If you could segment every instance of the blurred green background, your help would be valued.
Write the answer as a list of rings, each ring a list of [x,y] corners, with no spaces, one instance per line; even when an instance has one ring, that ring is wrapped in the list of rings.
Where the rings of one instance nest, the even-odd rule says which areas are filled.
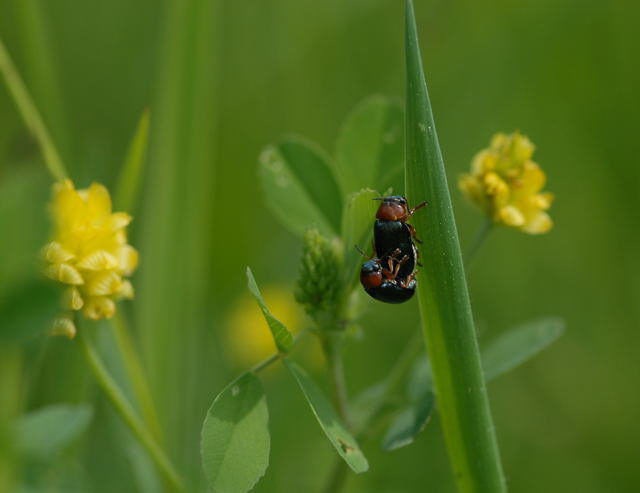
[[[82,188],[95,179],[113,188],[137,119],[146,107],[151,110],[151,139],[143,191],[134,214],[131,243],[141,251],[141,266],[133,280],[139,296],[125,307],[143,352],[164,427],[168,451],[196,490],[204,488],[198,453],[200,425],[213,396],[244,367],[234,355],[231,317],[245,291],[244,266],[251,265],[260,285],[293,291],[300,245],[264,208],[256,172],[258,154],[265,145],[289,131],[304,135],[332,152],[341,122],[352,107],[373,92],[404,99],[403,7],[400,1],[279,0],[258,2],[153,0],[75,1],[1,0],[0,33],[40,107],[76,184]],[[481,341],[488,340],[515,324],[540,315],[563,315],[569,328],[562,339],[535,359],[490,386],[491,401],[508,482],[513,492],[565,491],[594,492],[638,492],[640,310],[638,118],[640,112],[637,20],[640,6],[631,2],[526,1],[522,2],[415,2],[425,67],[462,240],[468,245],[482,219],[455,190],[456,178],[496,131],[522,130],[538,146],[534,159],[548,172],[548,189],[557,195],[551,212],[556,224],[551,233],[538,238],[500,229],[489,238],[468,276]],[[95,412],[87,433],[51,465],[23,468],[24,477],[40,480],[35,492],[58,483],[63,491],[153,491],[154,480],[142,481],[145,460],[94,385],[72,341],[33,339],[21,344],[1,343],[2,417],[10,419],[23,412],[56,402],[94,402]],[[37,271],[36,255],[47,236],[46,204],[51,180],[4,86],[0,84],[0,297],[6,299]],[[271,467],[254,491],[319,491],[335,457],[298,391],[280,368],[266,374],[272,434]],[[374,439],[365,446],[372,470],[348,481],[347,492],[454,491],[437,417],[413,445],[395,452],[381,453]],[[398,307],[371,303],[363,324],[363,338],[348,348],[347,375],[353,393],[384,376],[417,323],[417,304]],[[0,472],[12,469],[6,452]]]

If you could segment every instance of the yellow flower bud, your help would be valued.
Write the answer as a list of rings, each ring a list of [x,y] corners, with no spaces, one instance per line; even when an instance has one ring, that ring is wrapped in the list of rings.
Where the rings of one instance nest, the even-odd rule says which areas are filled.
[[[510,135],[499,133],[492,138],[489,148],[479,151],[472,160],[471,172],[462,176],[459,181],[459,187],[466,197],[492,219],[496,223],[515,228],[530,234],[539,234],[548,232],[554,226],[551,218],[545,211],[549,209],[553,200],[553,195],[548,192],[541,192],[546,182],[546,175],[539,166],[531,160],[535,147],[527,137],[516,132]]]

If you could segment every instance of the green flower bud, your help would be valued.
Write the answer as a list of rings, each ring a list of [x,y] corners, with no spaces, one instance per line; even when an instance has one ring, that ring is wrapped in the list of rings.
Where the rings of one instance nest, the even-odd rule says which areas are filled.
[[[343,260],[343,252],[341,243],[337,238],[329,239],[325,237],[316,229],[310,229],[305,233],[301,263],[295,296],[296,300],[303,306],[305,310],[321,327],[333,323],[336,316],[336,311],[341,304],[342,288],[341,276]]]

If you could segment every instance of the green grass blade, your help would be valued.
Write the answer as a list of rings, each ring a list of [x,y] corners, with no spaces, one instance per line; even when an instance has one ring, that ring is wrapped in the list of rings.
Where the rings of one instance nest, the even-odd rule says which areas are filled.
[[[416,214],[413,223],[427,246],[422,260],[424,267],[419,277],[418,297],[427,347],[429,352],[449,456],[459,490],[465,492],[500,492],[506,489],[485,385],[458,238],[444,166],[437,137],[422,66],[412,1],[406,0],[406,67],[407,73],[406,106],[406,182],[408,199],[413,204],[427,199],[431,207]]]
[[[43,120],[34,102],[5,47],[4,44],[0,38],[0,72],[4,77],[10,93],[26,125],[35,138],[40,148],[44,158],[45,163],[55,180],[63,180],[67,175],[65,168],[59,153]]]
[[[302,138],[290,137],[268,147],[260,154],[260,175],[267,205],[282,224],[296,234],[301,235],[310,227],[315,227],[325,235],[339,236],[342,211],[342,195],[335,179],[329,157],[318,147]]]
[[[482,361],[486,379],[489,381],[513,369],[534,356],[561,336],[564,331],[564,321],[555,316],[527,322],[503,334],[489,345],[482,352]]]
[[[252,489],[265,472],[269,464],[270,436],[268,426],[268,410],[266,398],[260,379],[248,371],[231,383],[217,396],[209,409],[202,428],[201,455],[204,472],[213,491],[224,493],[244,493]]]
[[[138,123],[119,176],[115,197],[115,205],[117,210],[128,212],[133,212],[138,194],[145,161],[148,142],[149,128],[149,111],[145,110],[142,114]]]
[[[367,472],[369,466],[367,460],[356,441],[339,418],[329,400],[323,392],[302,368],[293,362],[283,358],[284,363],[297,382],[325,434],[336,450],[355,473]]]
[[[364,100],[349,114],[341,130],[336,147],[336,168],[344,194],[355,192],[364,187],[374,188],[384,191],[391,187],[398,193],[402,193],[403,187],[403,112],[399,105],[382,96],[374,96]]]
[[[250,268],[247,266],[247,271],[248,289],[257,301],[271,331],[274,341],[279,352],[286,353],[290,350],[293,345],[293,339],[292,335],[286,327],[277,319],[270,312],[260,292],[254,277]]]

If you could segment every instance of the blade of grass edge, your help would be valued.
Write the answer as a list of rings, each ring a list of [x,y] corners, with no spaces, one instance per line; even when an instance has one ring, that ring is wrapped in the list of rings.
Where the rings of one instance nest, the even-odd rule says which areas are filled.
[[[456,482],[460,491],[498,493],[506,490],[481,364],[460,248],[443,162],[437,138],[422,65],[412,0],[406,0],[406,68],[407,72],[406,145],[406,190],[412,204],[426,199],[430,204],[429,210],[417,214],[413,221],[417,231],[429,238],[428,253],[423,259],[424,267],[419,277],[418,296],[425,340],[432,363],[433,374],[447,447]]]
[[[120,210],[133,213],[136,204],[136,200],[140,192],[139,188],[143,172],[148,143],[149,125],[149,110],[145,109],[141,115],[136,126],[135,132],[129,146],[126,157],[119,174],[115,202],[117,209]]]

